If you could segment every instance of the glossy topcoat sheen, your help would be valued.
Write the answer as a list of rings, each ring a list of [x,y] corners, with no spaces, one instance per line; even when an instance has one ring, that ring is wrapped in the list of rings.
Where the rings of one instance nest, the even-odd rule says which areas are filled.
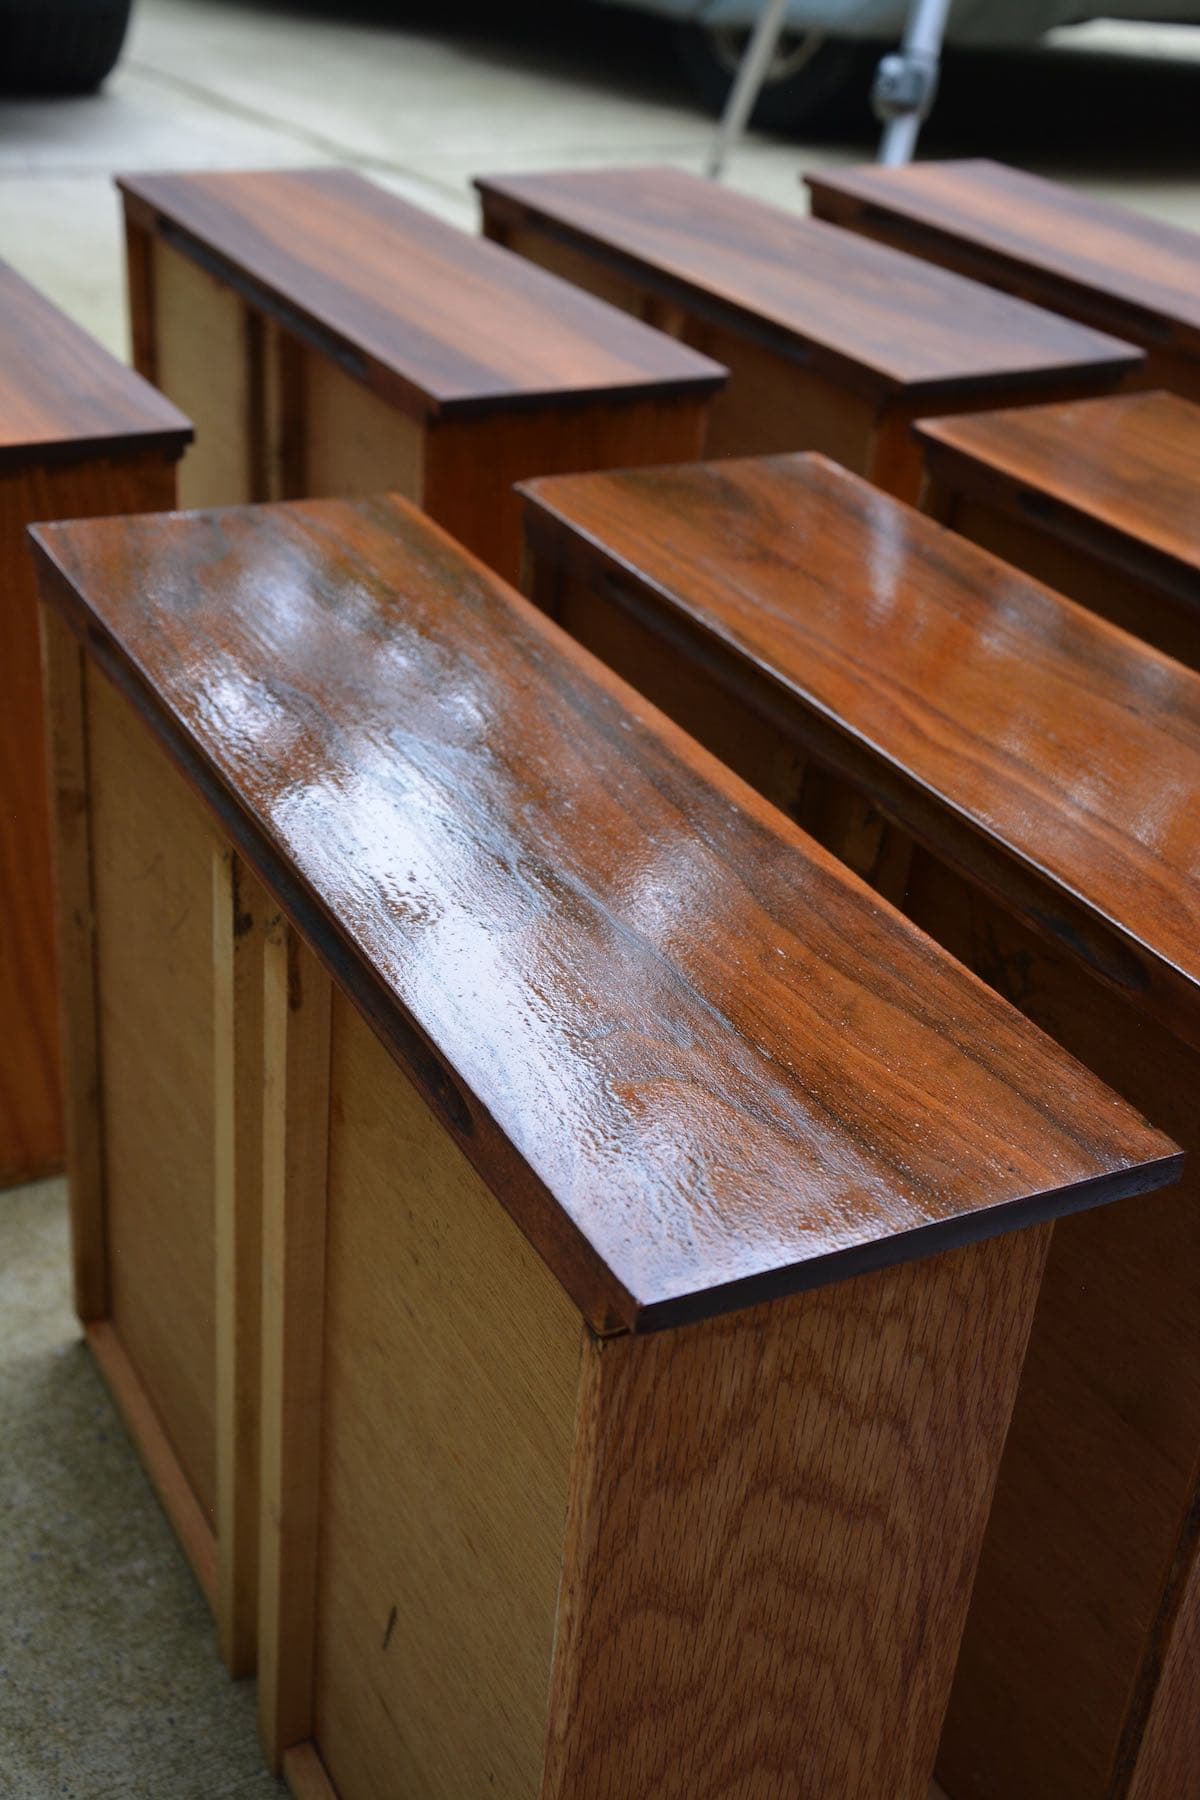
[[[1142,354],[1127,344],[820,221],[799,217],[674,169],[644,168],[486,177],[476,182],[495,218],[531,221],[695,299],[701,308],[726,308],[760,330],[770,328],[778,342],[810,347],[813,365],[836,367],[842,379],[874,392],[950,393],[963,382],[977,388],[990,377],[1035,379],[1136,365]]]
[[[188,419],[143,379],[114,358],[8,266],[0,262],[0,470],[35,459],[70,458],[107,451],[125,454],[141,451],[179,454],[193,435]]]
[[[927,793],[1179,976],[1200,998],[1200,677],[820,457],[806,454],[621,474],[549,479],[528,485],[547,526],[577,534],[653,593],[654,604],[687,616],[824,719],[835,721],[918,791]]]
[[[404,502],[325,502],[41,529],[47,593],[145,713],[449,1125],[594,1324],[664,1324],[988,1233],[1030,1217],[1159,1184],[1173,1173],[1172,1145]]]
[[[267,311],[311,336],[368,384],[419,416],[463,416],[475,410],[595,397],[644,399],[662,393],[695,397],[718,388],[727,376],[720,365],[517,257],[438,219],[348,170],[318,170],[125,176],[119,182],[132,216],[244,288]]]

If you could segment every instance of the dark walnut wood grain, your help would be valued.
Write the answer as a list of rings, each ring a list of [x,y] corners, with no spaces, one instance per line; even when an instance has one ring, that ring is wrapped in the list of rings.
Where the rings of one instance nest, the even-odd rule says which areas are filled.
[[[676,624],[737,683],[750,681],[840,769],[865,776],[914,835],[937,823],[938,842],[1097,972],[1200,1045],[1200,809],[1200,680],[826,460],[802,455],[530,483],[533,543],[576,539],[612,576],[631,608]]]
[[[517,480],[542,473],[687,460],[703,450],[711,399],[727,375],[719,364],[488,243],[456,230],[346,170],[135,177],[123,182],[134,354],[139,368],[194,414],[199,443],[182,468],[182,503],[194,507],[388,491],[413,500],[498,571],[515,580],[519,570],[521,512],[512,492]]]
[[[1115,378],[1139,359],[1129,347],[1025,305],[1016,305],[910,258],[900,258],[836,230],[668,167],[483,177],[476,182],[490,219],[535,220],[563,240],[640,279],[651,278],[669,297],[735,318],[751,332],[791,346],[815,367],[835,372],[844,384],[877,398],[901,390],[925,402],[968,385],[1001,383],[1006,377],[1052,380],[1075,371],[1110,370]]]
[[[192,437],[190,421],[146,381],[116,361],[106,350],[7,265],[0,261],[0,473],[59,461],[78,462],[90,456],[160,455],[176,460]]]
[[[0,876],[0,1184],[34,1178],[62,1166],[63,1128],[44,734],[35,583],[25,533],[30,521],[168,507],[175,502],[175,464],[192,432],[187,420],[143,380],[120,364],[8,267],[0,263]]]
[[[89,653],[145,715],[257,873],[283,902],[590,1320],[599,1328],[658,1326],[939,1248],[1159,1184],[1177,1173],[1173,1147],[625,687],[405,503],[376,499],[48,529],[36,535],[47,597],[88,637]]]
[[[538,601],[898,901],[929,932],[1195,1154],[1200,1083],[1200,817],[1200,678],[818,458],[795,457],[534,484],[530,500],[531,589]],[[1200,1375],[1194,1350],[1200,1307],[1200,1165],[1192,1158],[1182,1183],[1150,1209],[1110,1208],[1058,1223],[1001,1470],[944,1735],[939,1775],[955,1800],[1099,1800],[1154,1788],[1185,1755],[1192,1724],[1180,1708],[1180,1671],[1197,1630],[1196,1534]]]
[[[1145,346],[1149,377],[1200,399],[1200,237],[1104,200],[986,159],[914,164],[901,170],[869,166],[821,172],[806,178],[815,214],[879,239]]]
[[[923,447],[929,481],[922,505],[939,519],[1197,669],[1200,662],[1200,408],[1167,392],[1156,391],[920,422],[916,429]]]
[[[376,186],[350,170],[327,169],[122,176],[118,179],[130,220],[200,260],[304,341],[314,342],[370,387],[416,417],[461,418],[484,410],[625,394],[646,398],[684,386],[710,393],[724,377],[714,364]]]

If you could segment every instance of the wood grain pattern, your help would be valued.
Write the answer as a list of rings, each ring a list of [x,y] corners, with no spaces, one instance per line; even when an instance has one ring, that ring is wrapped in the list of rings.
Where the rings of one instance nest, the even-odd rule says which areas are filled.
[[[409,506],[393,500],[319,503],[45,529],[37,535],[47,596],[87,633],[91,652],[145,712],[262,880],[278,895],[595,1326],[662,1326],[1158,1185],[1176,1172],[1174,1148],[919,935],[718,764]]]
[[[212,1524],[199,1504],[151,1399],[123,1347],[115,1328],[105,1320],[87,1325],[87,1341],[156,1494],[178,1538],[208,1605],[215,1606],[217,1585],[217,1553]]]
[[[95,919],[93,891],[84,655],[78,640],[57,613],[40,609],[47,736],[57,958],[60,971],[60,1024],[63,1058],[73,1297],[76,1313],[84,1324],[104,1320],[111,1310],[104,1189],[104,1151],[94,937]]]
[[[112,1323],[212,1528],[216,1501],[216,1373],[214,1205],[214,997],[211,874],[216,835],[203,808],[162,754],[140,721],[89,659],[87,690],[96,973],[105,1168],[105,1202]]]
[[[585,1359],[543,1795],[553,1800],[585,1793],[600,1800],[787,1793],[801,1800],[925,1800],[975,1563],[1049,1239],[1047,1227],[644,1341],[590,1342]]]
[[[4,263],[0,261],[0,471],[88,458],[155,454],[167,460],[176,460],[191,437],[191,424],[181,412],[137,374],[129,370]]]
[[[139,176],[119,178],[129,218],[215,270],[221,279],[416,418],[462,416],[472,411],[619,394],[650,396],[691,388],[698,397],[720,385],[725,373],[690,351],[484,242],[474,239],[345,169]]]
[[[258,1734],[272,1771],[278,1774],[284,1750],[308,1740],[312,1734],[329,1110],[331,989],[328,974],[286,920],[277,912],[268,923],[263,955],[262,1260]]]
[[[640,168],[489,177],[477,181],[488,231],[532,228],[687,307],[782,349],[844,387],[877,398],[900,391],[924,402],[969,387],[1001,386],[1006,379],[1058,381],[1071,374],[1117,379],[1142,359],[1130,347],[816,221],[792,215],[672,168]]]
[[[1136,1763],[1181,1607],[1179,1594],[1195,1547],[1200,1439],[1200,1365],[1193,1353],[1200,1310],[1200,1138],[1195,1097],[1200,1088],[1200,1053],[1145,1017],[1136,999],[1107,990],[1061,948],[1050,947],[919,849],[913,861],[906,904],[915,920],[1180,1141],[1186,1153],[1183,1178],[1146,1207],[1116,1207],[1062,1222],[1056,1230],[1004,1458],[942,1743],[940,1773],[954,1800],[1004,1800],[1015,1792],[1037,1800],[1103,1800],[1122,1795]]]
[[[1198,917],[1193,860],[1177,851],[1194,828],[1195,773],[1182,776],[1172,822],[1169,781],[1187,762],[1185,717],[1199,718],[1197,679],[813,458],[534,484],[532,587],[541,604],[637,678],[712,743],[739,746],[744,770],[872,877],[885,879],[917,923],[1194,1153],[1200,1050],[1196,984],[1180,988],[1173,1016],[1189,1042],[1152,1017],[1153,984],[1113,973],[1066,924],[1059,893],[1133,907],[1148,951],[1167,962],[1157,932]],[[1182,1182],[1148,1207],[1119,1207],[1059,1222],[998,1485],[942,1748],[941,1779],[954,1800],[1112,1800],[1119,1771],[1135,1768],[1175,1618],[1186,1619],[1177,1591],[1193,1549],[1200,1376],[1193,1350],[1200,1307],[1200,1175],[1190,1159]],[[1042,894],[1021,925],[988,895],[1008,891],[994,860],[1011,854],[1039,863]],[[1121,833],[1156,869],[1113,896],[1108,849]],[[812,785],[830,764],[856,774],[866,810],[847,815],[837,782],[831,814]],[[899,815],[921,838],[890,845],[877,829]],[[1054,859],[1082,824],[1069,865]],[[979,828],[963,853],[962,818]]]
[[[256,1656],[260,1362],[263,1031],[262,1022],[264,933],[274,907],[248,871],[224,844],[213,855],[214,1192],[215,1374],[215,1506],[218,1559],[217,1629],[221,1655],[234,1677],[252,1673]]]
[[[334,1002],[316,1683],[315,1742],[335,1789],[354,1800],[391,1800],[397,1793],[434,1800],[489,1794],[535,1796],[539,1791],[583,1332],[578,1312],[356,1010],[338,995]]]
[[[1200,482],[1200,407],[1158,391],[922,422],[917,431],[935,493],[928,509],[969,536],[1010,553],[1009,559],[1193,666],[1200,666],[1200,519],[1195,498]]]
[[[253,452],[257,424],[259,372],[250,316],[242,300],[207,270],[197,267],[171,245],[152,242],[152,357],[156,381],[196,421],[197,437],[180,468],[179,497],[181,506],[202,507],[226,503],[231,499],[258,498],[255,489],[259,476]]]
[[[606,571],[611,593],[644,619],[667,619],[734,688],[787,722],[788,737],[875,795],[913,836],[934,835],[942,853],[1192,1042],[1200,1041],[1200,814],[1200,682],[1194,675],[820,458],[795,456],[530,484],[536,540],[551,558],[569,554],[566,539]],[[652,682],[654,666],[643,658],[637,679]]]
[[[1141,344],[1150,351],[1153,379],[1176,370],[1191,396],[1200,399],[1200,241],[1195,234],[1068,187],[991,161],[971,160],[914,164],[901,170],[868,166],[826,171],[806,177],[815,214],[931,258],[941,264]]]
[[[89,460],[37,463],[22,469],[0,465],[0,558],[5,576],[0,611],[0,1061],[0,1185],[44,1175],[63,1164],[63,1127],[46,754],[35,579],[25,531],[32,520],[81,517],[169,506],[174,502],[174,471],[167,456],[110,458],[98,453]],[[0,343],[4,332],[3,287],[0,281]]]
[[[1196,1702],[1196,1673],[1200,1663],[1200,1558],[1194,1547],[1185,1587],[1172,1623],[1172,1634],[1159,1679],[1148,1724],[1138,1749],[1127,1800],[1166,1800],[1167,1796],[1186,1793],[1200,1765],[1200,1709]]]

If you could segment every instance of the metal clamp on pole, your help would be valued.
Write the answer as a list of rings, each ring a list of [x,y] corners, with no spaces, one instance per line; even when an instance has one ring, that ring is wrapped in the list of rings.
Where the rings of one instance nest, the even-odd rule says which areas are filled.
[[[937,93],[941,50],[951,0],[915,0],[908,17],[900,51],[884,57],[879,63],[870,99],[876,116],[885,126],[878,161],[887,166],[898,166],[911,161],[922,125],[932,108]]]

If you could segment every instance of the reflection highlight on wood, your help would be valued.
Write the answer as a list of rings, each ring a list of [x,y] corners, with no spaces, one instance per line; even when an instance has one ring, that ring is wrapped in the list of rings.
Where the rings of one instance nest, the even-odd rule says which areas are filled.
[[[1200,819],[1200,678],[817,458],[796,457],[550,481],[530,487],[530,585],[537,602],[637,682],[906,909],[911,917],[1193,1154],[1177,1187],[1153,1200],[1064,1219],[1057,1225],[984,1548],[940,1755],[943,1784],[956,1799],[1108,1800],[1159,1757],[1153,1720],[1169,1743],[1181,1730],[1169,1682],[1193,1630],[1200,1370],[1192,1353],[1200,1311],[1200,1168],[1195,1097],[1200,1088]]]
[[[301,1794],[389,1800],[397,1787],[440,1800],[479,1790],[691,1795],[715,1768],[731,1792],[798,1770],[813,1797],[853,1786],[860,1800],[923,1800],[1053,1218],[1162,1184],[1176,1171],[1174,1146],[418,512],[393,498],[224,511],[40,532],[45,601],[87,642],[88,692],[106,682],[134,744],[160,759],[142,786],[181,780],[213,839],[194,880],[221,973],[203,1038],[224,1047],[210,1122],[239,1216],[239,1116],[228,1070],[254,1057],[254,933],[239,935],[243,869],[279,909],[264,915],[259,1709],[264,1746]]]

